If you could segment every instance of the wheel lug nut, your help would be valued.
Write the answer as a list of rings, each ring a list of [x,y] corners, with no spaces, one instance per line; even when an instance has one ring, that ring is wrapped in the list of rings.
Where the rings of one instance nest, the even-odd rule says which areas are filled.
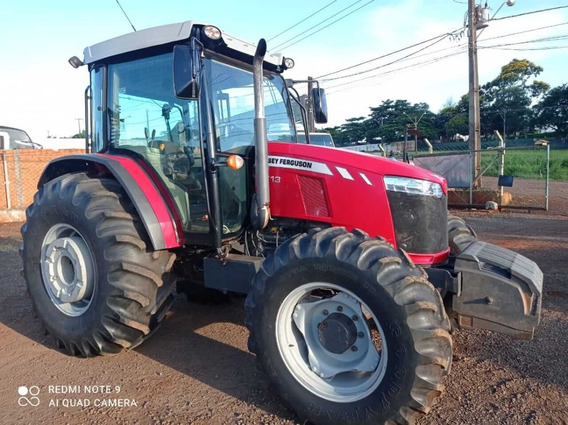
[[[358,337],[360,338],[364,338],[364,334],[361,330],[361,332],[358,332]]]
[[[353,315],[352,318],[353,321],[358,321],[358,316],[357,315]]]
[[[343,311],[343,307],[341,306],[337,306],[337,310],[338,312],[342,312]]]
[[[325,321],[322,322],[318,325],[323,328],[326,328],[327,326],[327,322]]]
[[[356,352],[358,351],[358,347],[354,345],[351,347],[351,351]]]
[[[323,310],[322,314],[327,316],[329,314],[328,310]]]

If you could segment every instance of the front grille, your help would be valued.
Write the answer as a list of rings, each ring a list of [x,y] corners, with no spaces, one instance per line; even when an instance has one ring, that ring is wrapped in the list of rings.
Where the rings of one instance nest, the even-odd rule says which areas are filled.
[[[389,203],[394,225],[397,246],[410,253],[421,254],[431,254],[445,251],[448,247],[447,216],[447,195],[440,197],[411,194],[399,192],[387,191]]]

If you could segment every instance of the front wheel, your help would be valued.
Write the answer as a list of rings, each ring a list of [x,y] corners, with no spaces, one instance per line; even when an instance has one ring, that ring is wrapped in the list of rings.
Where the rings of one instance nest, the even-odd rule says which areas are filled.
[[[266,261],[254,281],[246,303],[247,325],[250,331],[249,349],[257,354],[258,361],[283,397],[298,414],[302,421],[331,424],[353,422],[361,424],[382,423],[390,420],[400,424],[411,422],[418,413],[428,411],[433,400],[442,390],[441,379],[449,371],[452,353],[448,319],[439,294],[426,279],[424,272],[385,241],[374,239],[359,231],[349,232],[342,228],[330,228],[322,231],[302,235],[286,242]]]
[[[456,256],[460,254],[464,250],[472,243],[477,240],[477,236],[471,227],[467,225],[463,219],[448,213],[448,238],[451,255]]]

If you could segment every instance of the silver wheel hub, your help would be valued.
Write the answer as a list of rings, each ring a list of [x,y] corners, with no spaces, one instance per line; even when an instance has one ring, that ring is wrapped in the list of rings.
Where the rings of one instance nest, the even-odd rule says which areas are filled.
[[[50,298],[56,307],[69,316],[79,316],[86,311],[90,304],[94,290],[94,271],[92,255],[83,237],[71,226],[64,224],[57,224],[48,231],[44,239],[41,256],[41,268],[44,285]]]
[[[310,392],[320,397],[334,402],[347,403],[365,398],[377,388],[382,380],[387,366],[387,345],[381,326],[375,315],[357,295],[339,285],[323,282],[310,282],[302,285],[292,290],[281,303],[276,319],[275,328],[277,346],[282,359],[291,375]]]
[[[298,303],[293,314],[294,322],[303,336],[308,349],[308,357],[311,370],[323,378],[331,378],[339,373],[348,372],[371,372],[375,370],[380,360],[380,355],[372,344],[368,328],[362,315],[361,304],[348,294],[343,293],[320,301]]]

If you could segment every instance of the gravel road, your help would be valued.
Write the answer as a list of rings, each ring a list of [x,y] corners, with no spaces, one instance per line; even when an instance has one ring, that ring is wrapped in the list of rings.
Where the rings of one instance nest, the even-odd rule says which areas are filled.
[[[38,319],[33,316],[30,299],[26,297],[24,281],[19,274],[21,264],[17,250],[20,243],[19,224],[0,224],[0,378],[3,389],[0,393],[0,423],[5,424],[147,424],[217,423],[236,424],[294,424],[295,417],[269,388],[267,380],[255,367],[254,357],[246,349],[247,332],[243,325],[243,298],[235,298],[225,304],[211,306],[189,303],[180,294],[162,328],[139,348],[116,356],[87,359],[72,358],[55,351],[40,331]],[[454,361],[451,375],[445,380],[446,392],[419,424],[567,424],[568,413],[568,217],[531,214],[495,214],[459,212],[476,230],[482,239],[520,252],[536,261],[545,273],[545,291],[541,323],[533,341],[517,341],[504,336],[482,331],[458,332],[454,338]],[[39,406],[21,406],[17,403],[28,404],[17,391],[23,385],[33,392],[39,391]],[[31,392],[24,397],[35,403]]]

